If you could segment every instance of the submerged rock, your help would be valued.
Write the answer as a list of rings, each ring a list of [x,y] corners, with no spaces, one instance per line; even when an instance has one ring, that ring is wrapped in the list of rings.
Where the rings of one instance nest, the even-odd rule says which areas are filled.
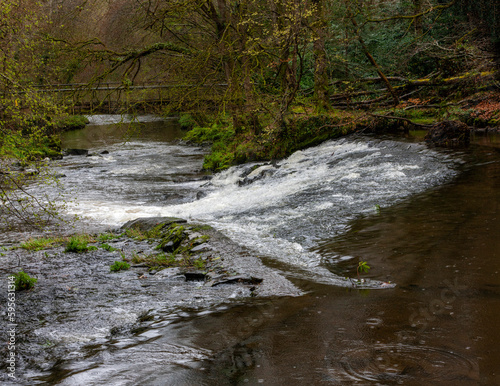
[[[255,168],[251,168],[243,174],[243,178],[238,181],[238,186],[245,186],[253,183],[260,180],[270,177],[275,173],[277,169],[276,165],[270,163],[267,164],[261,165]]]

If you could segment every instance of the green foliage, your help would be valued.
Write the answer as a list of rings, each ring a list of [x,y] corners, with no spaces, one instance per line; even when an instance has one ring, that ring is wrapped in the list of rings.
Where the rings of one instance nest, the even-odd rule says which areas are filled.
[[[97,240],[100,242],[104,242],[119,238],[122,236],[112,233],[102,233],[97,236]]]
[[[200,258],[194,258],[186,254],[186,255],[174,253],[160,253],[158,254],[153,254],[141,256],[136,254],[132,257],[132,262],[135,264],[144,264],[152,270],[154,269],[158,270],[175,267],[194,268],[201,270],[206,268],[206,261]]]
[[[148,238],[145,232],[141,231],[139,228],[131,227],[133,228],[128,228],[125,232],[125,234],[126,236],[137,240],[140,241],[144,240]]]
[[[21,2],[13,0],[5,0],[0,3],[1,36],[0,41],[0,87],[3,91],[0,95],[0,204],[2,211],[2,219],[9,223],[14,217],[26,224],[39,227],[44,225],[51,219],[59,219],[58,213],[61,206],[65,203],[64,199],[57,198],[46,203],[24,192],[26,185],[34,181],[52,183],[54,179],[47,170],[47,164],[42,160],[46,157],[57,158],[61,156],[59,140],[53,136],[53,118],[64,114],[65,104],[46,93],[38,92],[37,85],[53,80],[58,68],[50,61],[57,44],[40,31],[51,22],[44,16],[43,7],[39,2]],[[28,177],[14,165],[21,165],[23,169],[37,170]]]
[[[94,241],[90,236],[86,235],[77,235],[71,237],[66,246],[65,251],[66,252],[82,253],[98,249],[94,246],[89,246],[88,243]]]
[[[110,267],[110,271],[112,272],[116,272],[122,270],[127,270],[130,268],[130,264],[124,261],[115,261]]]
[[[229,168],[233,164],[234,156],[231,152],[228,152],[223,143],[218,143],[217,146],[213,146],[210,154],[206,155],[204,160],[203,167],[205,170],[220,171]]]
[[[186,238],[187,236],[185,232],[185,227],[177,224],[171,224],[165,232],[162,238],[160,243],[157,248],[162,249],[166,248],[166,246],[171,244],[172,245],[168,248],[173,251],[177,250],[181,244]]]
[[[181,113],[179,117],[179,118],[178,122],[182,129],[187,129],[191,130],[196,124],[196,122],[192,115],[191,115],[187,113]]]
[[[107,251],[112,252],[117,250],[117,249],[113,247],[106,243],[104,243],[100,245],[101,248]]]
[[[185,139],[199,143],[212,142],[211,152],[205,156],[203,167],[208,170],[221,171],[237,163],[252,161],[266,160],[285,157],[297,150],[318,144],[327,139],[334,138],[344,134],[353,128],[341,124],[343,120],[334,110],[327,114],[303,114],[307,107],[300,106],[300,112],[289,116],[282,126],[272,129],[268,129],[256,136],[250,129],[241,129],[239,133],[235,135],[235,130],[230,126],[226,127],[218,125],[203,128],[197,127],[186,134]],[[309,112],[313,110],[312,106],[308,108]]]
[[[360,273],[367,273],[369,270],[370,268],[371,267],[366,264],[368,263],[364,261],[360,261],[359,263],[358,261],[357,272],[358,278],[359,280]]]
[[[12,275],[16,278],[14,282],[16,291],[28,290],[32,289],[39,279],[31,277],[28,274],[21,270],[17,273]]]
[[[152,266],[161,267],[171,267],[178,266],[178,263],[174,254],[169,254],[161,253],[157,255],[151,255],[144,260],[148,262],[148,265]]]
[[[64,240],[61,238],[58,237],[54,238],[42,238],[34,239],[32,238],[20,244],[21,248],[32,251],[37,251],[45,249],[50,248],[56,243],[60,243]]]
[[[217,142],[226,142],[234,138],[235,133],[233,128],[230,126],[222,126],[218,124],[214,124],[208,127],[195,127],[186,134],[184,138],[185,140],[190,141],[201,144],[201,143],[208,142],[214,143]]]
[[[201,259],[195,259],[194,261],[193,259],[193,264],[194,268],[201,270],[205,269],[206,265],[205,261]]]
[[[129,228],[124,232],[127,237],[133,238],[139,241],[150,239],[158,239],[162,237],[163,233],[164,224],[159,224],[148,231],[144,231],[136,227]]]
[[[73,130],[82,129],[89,123],[89,119],[85,116],[81,115],[69,115],[65,116],[58,117],[55,121],[51,126],[56,132],[67,131]]]

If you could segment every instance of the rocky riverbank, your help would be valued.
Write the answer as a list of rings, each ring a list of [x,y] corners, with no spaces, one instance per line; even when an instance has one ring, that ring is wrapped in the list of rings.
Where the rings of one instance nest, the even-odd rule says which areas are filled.
[[[68,242],[60,241],[40,250],[27,249],[27,244],[4,245],[0,258],[2,319],[7,320],[7,276],[21,270],[38,279],[33,290],[15,292],[15,330],[16,374],[20,383],[29,383],[26,377],[41,375],[66,359],[73,359],[86,355],[83,347],[94,347],[117,337],[131,335],[149,325],[158,313],[165,315],[183,310],[203,310],[225,303],[238,302],[250,297],[275,296],[295,296],[302,293],[283,276],[264,266],[254,253],[236,244],[213,228],[195,224],[188,224],[185,220],[166,218],[150,218],[136,220],[113,232],[92,236],[85,252],[68,252]],[[130,265],[130,269],[113,271],[109,268],[117,261],[125,261]],[[7,324],[2,323],[0,335],[7,337]],[[6,357],[8,349],[5,344],[1,350],[2,357]],[[4,371],[2,381],[10,381]],[[8,366],[2,361],[2,370]]]

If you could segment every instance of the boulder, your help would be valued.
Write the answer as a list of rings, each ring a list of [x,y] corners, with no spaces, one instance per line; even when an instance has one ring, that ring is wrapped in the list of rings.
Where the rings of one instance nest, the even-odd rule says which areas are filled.
[[[89,152],[87,149],[80,149],[74,148],[76,149],[64,149],[63,152],[64,155],[72,155],[83,156],[87,156]]]
[[[425,137],[425,141],[429,144],[436,146],[451,147],[468,145],[470,142],[470,128],[465,123],[458,121],[444,121],[434,125],[428,132]]]

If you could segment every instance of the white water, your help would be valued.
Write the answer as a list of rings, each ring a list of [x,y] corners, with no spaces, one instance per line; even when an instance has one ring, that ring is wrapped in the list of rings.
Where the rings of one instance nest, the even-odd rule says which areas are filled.
[[[139,141],[110,145],[108,154],[89,157],[68,157],[61,161],[61,170],[67,177],[62,179],[68,190],[71,186],[78,204],[70,206],[70,212],[102,224],[117,226],[137,217],[162,216],[175,216],[212,225],[240,243],[264,255],[310,272],[313,266],[315,275],[325,276],[332,275],[319,267],[322,257],[310,251],[319,241],[329,239],[345,231],[351,220],[361,215],[377,215],[377,207],[384,208],[410,196],[447,182],[456,174],[455,168],[457,161],[443,153],[432,150],[421,144],[353,137],[330,141],[319,146],[294,153],[288,158],[274,164],[249,164],[233,167],[217,175],[209,182],[200,177],[203,150],[169,143]],[[204,198],[195,199],[198,192],[203,192]],[[104,149],[95,148],[96,153]]]

